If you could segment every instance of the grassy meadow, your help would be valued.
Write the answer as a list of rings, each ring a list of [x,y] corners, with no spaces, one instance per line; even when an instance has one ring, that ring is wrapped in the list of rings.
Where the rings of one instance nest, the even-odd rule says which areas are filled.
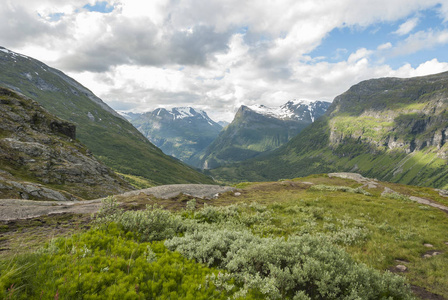
[[[448,216],[446,212],[409,200],[410,195],[448,204],[434,189],[379,182],[376,188],[361,187],[356,181],[319,175],[309,177],[265,183],[241,183],[236,186],[240,194],[229,192],[214,200],[202,200],[183,195],[167,200],[156,199],[143,194],[129,198],[108,198],[100,212],[92,218],[75,216],[76,227],[68,215],[50,225],[52,218],[14,225],[3,224],[1,246],[10,250],[1,252],[0,273],[0,299],[278,299],[406,299],[436,297],[448,298]],[[33,239],[33,230],[53,230],[53,238],[43,245],[43,238]],[[397,192],[382,195],[385,186]],[[398,265],[406,266],[406,271],[399,271]]]

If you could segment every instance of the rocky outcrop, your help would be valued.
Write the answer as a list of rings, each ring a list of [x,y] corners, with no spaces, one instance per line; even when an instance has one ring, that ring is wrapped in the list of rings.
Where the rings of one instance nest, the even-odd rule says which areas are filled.
[[[373,152],[393,150],[401,151],[407,154],[426,149],[430,147],[437,149],[437,155],[443,159],[447,158],[447,149],[445,145],[447,141],[448,127],[448,92],[446,88],[448,84],[448,72],[435,75],[408,79],[386,78],[364,81],[352,87],[345,93],[335,98],[334,102],[326,114],[330,117],[330,127],[329,144],[333,149],[348,141],[368,144]]]
[[[3,171],[0,181],[0,198],[6,198],[15,197],[25,199],[72,200],[75,196],[86,199],[99,197],[123,192],[132,189],[130,185],[101,163],[93,156],[88,149],[76,140],[76,128],[73,124],[55,117],[42,108],[38,103],[14,91],[0,87],[0,147],[0,167]],[[68,192],[74,195],[68,196]]]

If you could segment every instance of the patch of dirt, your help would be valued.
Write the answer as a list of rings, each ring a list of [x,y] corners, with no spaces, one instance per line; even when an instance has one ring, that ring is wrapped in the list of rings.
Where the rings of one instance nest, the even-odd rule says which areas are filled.
[[[442,296],[435,294],[432,293],[424,289],[424,288],[412,285],[411,288],[413,292],[418,298],[426,300],[448,300]]]
[[[196,207],[199,208],[204,206],[204,203],[209,203],[214,200],[209,200],[199,199],[189,195],[181,194],[175,197],[167,199],[160,199],[142,193],[142,194],[126,198],[119,197],[117,198],[120,203],[120,208],[127,210],[141,210],[145,209],[147,205],[152,205],[157,204],[170,211],[179,211],[186,208],[187,202],[191,200],[196,199]]]
[[[246,188],[246,190],[250,191],[265,192],[277,191],[294,190],[305,190],[310,188],[312,184],[308,182],[302,183],[304,182],[290,181],[282,181],[280,182],[269,182],[257,184],[251,186]]]
[[[189,195],[195,198],[208,199],[216,198],[220,194],[230,191],[236,190],[236,188],[227,186],[210,185],[202,184],[176,184],[172,185],[165,185],[134,191],[127,192],[119,196],[129,197],[138,195],[142,193],[147,195],[151,195],[157,198],[162,199],[167,199],[171,198],[176,197],[181,194]]]
[[[54,215],[37,217],[35,218],[0,221],[0,257],[4,257],[28,251],[33,251],[40,247],[46,242],[53,238],[61,236],[65,236],[89,229],[91,219],[89,215],[73,214],[63,213]]]
[[[82,201],[41,201],[10,199],[0,199],[0,221],[35,218],[44,215],[69,213],[80,214],[90,214],[95,213],[101,208],[101,199]],[[135,196],[138,199],[147,199],[146,202],[137,201],[137,206],[141,205],[152,204],[156,203],[153,199],[158,198],[157,203],[167,207],[169,209],[179,206],[176,199],[179,197],[191,197],[188,199],[196,198],[198,202],[203,202],[207,200],[199,200],[202,199],[213,199],[223,194],[235,191],[237,188],[225,186],[198,184],[180,184],[176,185],[167,185],[129,192],[115,196],[120,201],[130,202]]]

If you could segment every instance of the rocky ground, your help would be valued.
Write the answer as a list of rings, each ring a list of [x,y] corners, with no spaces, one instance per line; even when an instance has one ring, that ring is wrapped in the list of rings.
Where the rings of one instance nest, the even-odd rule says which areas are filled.
[[[68,213],[87,214],[96,213],[101,206],[101,199],[82,201],[39,201],[12,199],[0,199],[0,221],[4,221],[20,219],[28,219],[46,215],[50,215]],[[159,186],[141,190],[133,191],[118,195],[116,196],[121,199],[139,195],[142,194],[161,199],[167,199],[175,197],[182,194],[197,198],[206,199],[216,198],[220,194],[235,190],[233,187],[198,184],[179,184],[177,185],[169,185]]]

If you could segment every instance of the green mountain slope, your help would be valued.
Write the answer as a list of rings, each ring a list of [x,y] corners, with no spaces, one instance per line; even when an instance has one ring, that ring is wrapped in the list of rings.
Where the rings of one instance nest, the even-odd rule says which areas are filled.
[[[336,98],[325,115],[303,131],[286,145],[265,158],[211,171],[216,178],[229,181],[238,180],[275,180],[281,178],[288,178],[310,174],[338,171],[355,171],[366,176],[388,181],[408,184],[448,188],[447,146],[448,120],[448,73],[407,79],[387,78],[364,81],[352,87],[346,92]]]
[[[86,147],[75,140],[76,130],[75,126],[52,115],[46,111],[35,101],[8,89],[0,88],[0,198],[16,198],[50,200],[66,200],[73,199],[73,195],[86,199],[103,197],[112,194],[122,193],[132,189],[130,185],[93,157]]]
[[[204,151],[191,159],[192,165],[205,169],[211,169],[234,162],[238,162],[246,160],[276,149],[287,142],[324,113],[328,107],[330,103],[319,101],[311,102],[310,101],[290,101],[278,108],[271,108],[263,106],[252,106],[254,107],[241,106],[236,114],[234,119]]]
[[[103,102],[90,91],[63,73],[31,58],[0,48],[0,85],[16,90],[29,97],[34,99],[50,112],[61,118],[76,124],[77,128],[77,138],[91,150],[93,154],[108,166],[122,173],[140,176],[147,178],[154,184],[179,183],[211,183],[211,179],[164,154],[150,142],[127,121]]]

